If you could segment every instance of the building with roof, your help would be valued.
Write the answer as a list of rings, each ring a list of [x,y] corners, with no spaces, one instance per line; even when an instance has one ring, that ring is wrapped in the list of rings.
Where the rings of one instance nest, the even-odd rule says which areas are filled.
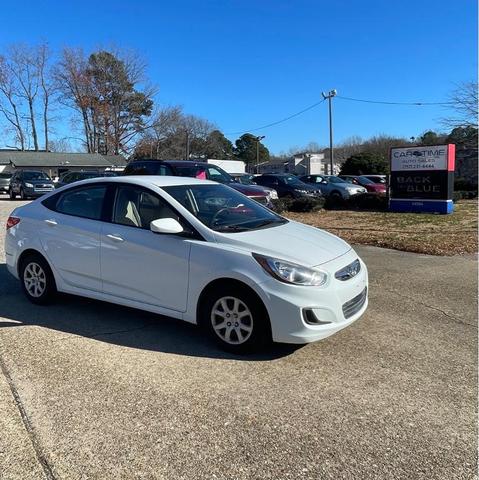
[[[103,155],[96,153],[63,153],[57,152],[35,151],[0,150],[0,171],[7,171],[12,172],[19,169],[28,170],[41,170],[48,174],[52,178],[57,177],[67,171],[75,171],[88,170],[103,171],[107,170],[114,171],[119,171],[123,170],[127,163],[125,158],[120,155]]]
[[[292,173],[297,175],[318,174],[329,174],[329,156],[325,156],[325,154],[321,152],[302,152],[294,155],[288,159],[279,159],[274,161],[266,162],[259,164],[257,169],[259,173]],[[335,164],[334,174],[337,174],[340,166]]]

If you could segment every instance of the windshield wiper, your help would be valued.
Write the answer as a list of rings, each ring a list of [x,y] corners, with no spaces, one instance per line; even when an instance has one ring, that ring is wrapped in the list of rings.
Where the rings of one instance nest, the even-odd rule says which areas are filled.
[[[216,228],[214,228],[212,229],[218,232],[224,232],[228,231],[233,232],[237,232],[251,230],[248,228],[246,228],[242,226],[236,225],[223,225],[225,226],[220,226]]]

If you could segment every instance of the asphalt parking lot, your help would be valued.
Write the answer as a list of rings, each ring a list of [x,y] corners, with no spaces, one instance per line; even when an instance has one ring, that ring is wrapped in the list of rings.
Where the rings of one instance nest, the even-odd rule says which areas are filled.
[[[19,283],[8,274],[4,263],[3,226],[10,210],[21,203],[0,198],[0,364],[0,479],[345,479],[470,479],[476,474],[477,315],[476,311],[477,263],[473,257],[433,257],[368,247],[356,247],[370,269],[370,308],[362,319],[329,339],[302,347],[277,346],[258,356],[234,357],[217,350],[195,327],[144,312],[65,295],[49,308],[30,305],[21,292]]]

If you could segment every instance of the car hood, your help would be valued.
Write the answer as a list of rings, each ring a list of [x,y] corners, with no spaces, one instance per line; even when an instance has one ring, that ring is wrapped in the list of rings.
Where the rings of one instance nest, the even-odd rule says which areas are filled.
[[[303,184],[291,185],[292,188],[296,190],[300,190],[315,191],[320,191],[320,189],[319,184],[317,187],[310,184],[304,183]]]
[[[378,183],[374,183],[376,184],[370,184],[369,186],[376,191],[381,192],[385,192],[386,190],[386,185],[384,184]]]
[[[53,185],[53,181],[52,180],[42,179],[39,179],[35,180],[24,180],[24,183],[30,183],[34,185],[42,184]]]
[[[272,227],[245,232],[231,233],[221,233],[215,232],[216,241],[228,244],[244,250],[293,262],[309,267],[321,265],[347,253],[351,248],[349,244],[337,237],[323,230],[296,222],[290,221],[285,224]]]
[[[255,185],[246,185],[239,183],[230,183],[227,185],[242,193],[247,196],[265,196],[272,190],[261,186]]]

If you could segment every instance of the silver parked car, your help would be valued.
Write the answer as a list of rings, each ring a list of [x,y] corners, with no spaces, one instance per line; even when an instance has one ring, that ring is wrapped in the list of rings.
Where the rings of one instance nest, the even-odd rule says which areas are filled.
[[[337,176],[312,174],[313,175],[306,175],[299,178],[305,183],[312,184],[318,187],[326,198],[328,197],[346,200],[354,195],[367,192],[366,188],[347,182]]]
[[[9,192],[10,184],[10,180],[12,176],[12,173],[6,172],[1,172],[0,175],[0,193],[7,193]]]

